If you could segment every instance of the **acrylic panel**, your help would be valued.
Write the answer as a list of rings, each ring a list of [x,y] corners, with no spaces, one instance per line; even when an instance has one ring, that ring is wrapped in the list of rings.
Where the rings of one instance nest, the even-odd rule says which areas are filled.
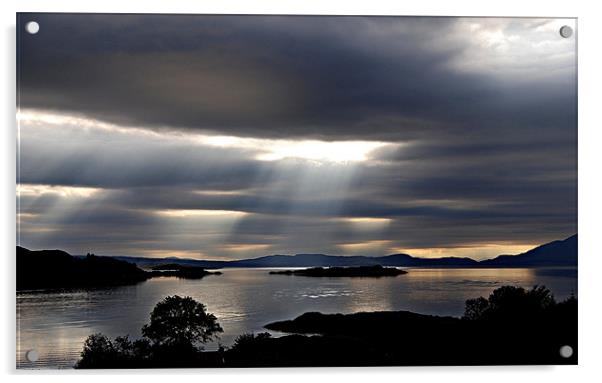
[[[550,18],[107,14],[21,13],[17,15],[17,110],[18,132],[16,288],[17,314],[17,369],[90,368],[150,368],[577,364],[577,19]]]

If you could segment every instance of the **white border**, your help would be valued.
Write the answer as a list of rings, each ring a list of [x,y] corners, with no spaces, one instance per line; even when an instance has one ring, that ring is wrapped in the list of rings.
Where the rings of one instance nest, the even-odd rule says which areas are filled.
[[[602,287],[598,283],[602,269],[602,252],[600,231],[602,184],[600,180],[602,111],[599,93],[601,88],[600,73],[602,66],[600,49],[602,17],[593,0],[589,2],[504,0],[493,2],[463,0],[447,1],[424,0],[411,2],[374,0],[367,1],[333,0],[320,2],[283,0],[260,1],[244,0],[201,1],[181,0],[162,1],[146,0],[126,1],[120,0],[89,1],[65,0],[24,0],[6,1],[0,2],[2,23],[2,81],[2,126],[0,133],[2,164],[0,196],[1,218],[2,269],[3,309],[0,314],[2,337],[0,349],[1,372],[7,375],[3,381],[24,380],[104,382],[108,379],[120,381],[142,378],[149,382],[163,382],[175,374],[180,381],[208,381],[283,382],[291,383],[319,379],[361,381],[368,379],[418,379],[422,381],[467,382],[500,382],[534,380],[550,382],[595,381],[601,378],[601,300]],[[551,367],[517,367],[373,368],[299,369],[193,370],[82,372],[71,371],[65,372],[24,373],[15,371],[15,290],[14,277],[15,221],[15,153],[16,144],[15,113],[15,15],[16,11],[47,12],[189,13],[290,14],[341,14],[479,16],[551,16],[579,18],[579,295],[580,308],[579,366]]]

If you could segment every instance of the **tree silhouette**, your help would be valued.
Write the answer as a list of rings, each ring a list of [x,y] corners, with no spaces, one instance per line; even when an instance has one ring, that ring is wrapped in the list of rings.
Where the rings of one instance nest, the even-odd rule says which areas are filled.
[[[499,320],[533,320],[544,314],[549,309],[557,305],[550,290],[542,286],[535,286],[530,290],[526,290],[522,287],[510,286],[502,286],[491,293],[488,299],[482,297],[475,299],[470,299],[466,301],[465,312],[463,318],[473,320],[488,319]]]
[[[474,320],[482,318],[489,307],[489,303],[487,299],[483,297],[478,297],[480,298],[470,299],[466,301],[464,317],[465,319]]]
[[[239,351],[239,350],[243,350],[252,349],[256,344],[271,338],[271,334],[266,332],[257,334],[251,333],[246,333],[239,335],[235,340],[232,349]]]
[[[81,358],[75,367],[80,368],[105,368],[113,366],[115,360],[117,356],[115,348],[109,338],[102,334],[99,333],[90,335],[85,341],[83,349],[81,353]]]
[[[205,343],[217,337],[217,333],[224,332],[214,315],[206,312],[205,307],[202,303],[196,301],[190,297],[181,297],[176,295],[167,297],[156,305],[151,314],[150,323],[143,326],[142,331],[143,336],[151,340],[157,345],[172,346],[192,346],[198,343]]]

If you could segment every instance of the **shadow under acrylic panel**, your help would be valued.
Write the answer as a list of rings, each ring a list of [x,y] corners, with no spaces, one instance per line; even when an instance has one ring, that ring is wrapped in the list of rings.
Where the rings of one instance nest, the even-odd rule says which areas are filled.
[[[19,13],[17,19],[18,146],[17,213],[17,367],[25,369],[55,368],[112,368],[577,364],[577,19],[545,18],[104,14]]]

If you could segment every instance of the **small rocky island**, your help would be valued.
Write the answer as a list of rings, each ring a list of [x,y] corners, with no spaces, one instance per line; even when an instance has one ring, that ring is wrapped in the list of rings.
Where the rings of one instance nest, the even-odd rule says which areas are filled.
[[[222,273],[218,271],[212,272],[208,271],[201,267],[183,265],[172,263],[170,264],[164,264],[153,267],[151,273],[153,277],[170,276],[174,276],[179,278],[190,279],[199,279],[204,277],[208,275],[221,275]]]
[[[305,269],[276,271],[271,271],[270,274],[285,275],[316,277],[390,277],[407,274],[407,271],[392,267],[383,267],[379,265],[375,265],[373,266],[345,267],[328,267],[330,268],[317,267]]]

